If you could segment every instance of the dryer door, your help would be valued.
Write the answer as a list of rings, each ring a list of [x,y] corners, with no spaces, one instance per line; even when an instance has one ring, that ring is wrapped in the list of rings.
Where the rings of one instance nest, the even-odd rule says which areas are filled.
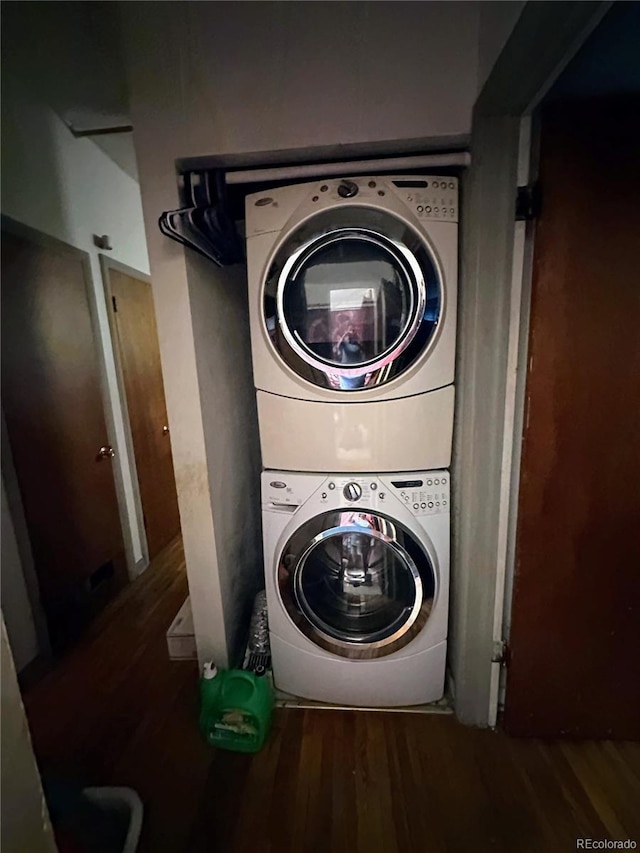
[[[269,337],[280,356],[298,375],[318,386],[348,392],[386,383],[402,374],[433,344],[443,309],[443,291],[441,277],[433,253],[423,238],[399,218],[387,212],[364,207],[347,207],[321,213],[306,222],[288,236],[279,248],[267,274],[264,293],[264,320]]]
[[[416,539],[401,525],[381,515],[368,512],[332,511],[313,518],[300,527],[284,546],[278,565],[278,585],[282,601],[291,619],[308,638],[319,646],[344,657],[363,659],[384,656],[404,647],[423,629],[429,617],[436,593],[436,572],[428,555]]]

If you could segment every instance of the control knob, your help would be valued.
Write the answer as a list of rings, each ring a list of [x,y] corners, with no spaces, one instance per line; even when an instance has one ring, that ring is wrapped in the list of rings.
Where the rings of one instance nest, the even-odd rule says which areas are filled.
[[[346,499],[350,501],[355,501],[359,499],[362,494],[362,488],[356,482],[351,482],[346,484],[343,490],[343,494]]]
[[[351,198],[358,194],[359,188],[355,182],[347,180],[343,180],[339,185],[337,191],[339,196],[343,198]]]

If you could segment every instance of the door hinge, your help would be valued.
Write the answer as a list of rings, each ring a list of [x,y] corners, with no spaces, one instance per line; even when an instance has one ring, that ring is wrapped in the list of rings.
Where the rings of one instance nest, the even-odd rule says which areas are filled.
[[[541,210],[541,191],[539,183],[535,183],[517,187],[515,217],[516,221],[532,221],[539,217]]]
[[[114,296],[111,297],[112,301],[113,310],[116,314],[118,312],[117,303],[116,297]]]
[[[499,663],[502,665],[507,665],[509,657],[509,649],[505,640],[499,640],[493,642],[493,653],[491,659],[493,663]]]

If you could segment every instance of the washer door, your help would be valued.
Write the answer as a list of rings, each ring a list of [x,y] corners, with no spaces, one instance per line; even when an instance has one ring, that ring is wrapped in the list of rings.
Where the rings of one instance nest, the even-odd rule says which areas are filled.
[[[278,565],[278,584],[282,601],[290,617],[302,632],[317,645],[341,656],[360,659],[384,656],[405,647],[425,625],[430,614],[436,590],[436,575],[429,557],[414,537],[402,526],[381,515],[368,512],[332,511],[313,518],[300,527],[284,546]]]
[[[264,292],[264,318],[268,334],[280,357],[300,376],[318,386],[349,392],[386,383],[408,369],[433,341],[443,309],[442,283],[433,255],[424,240],[402,220],[386,212],[362,207],[347,207],[318,214],[289,235],[277,252],[267,274]]]

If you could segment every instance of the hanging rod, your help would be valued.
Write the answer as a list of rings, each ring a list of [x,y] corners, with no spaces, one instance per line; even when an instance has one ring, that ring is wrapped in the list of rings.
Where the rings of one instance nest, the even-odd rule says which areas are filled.
[[[382,171],[409,171],[417,169],[451,167],[468,167],[471,162],[470,152],[465,151],[447,153],[387,158],[331,163],[318,163],[303,165],[296,165],[258,169],[227,170],[225,178],[227,184],[237,184],[258,183],[303,178],[326,177],[359,173],[376,174]]]

